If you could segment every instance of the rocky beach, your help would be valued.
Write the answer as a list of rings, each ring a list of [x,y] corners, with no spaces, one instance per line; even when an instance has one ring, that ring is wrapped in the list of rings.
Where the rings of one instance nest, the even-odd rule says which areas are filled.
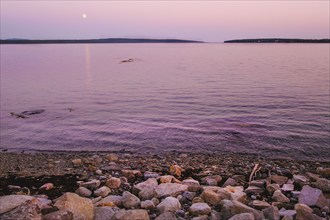
[[[32,219],[55,220],[88,219],[102,220],[106,219],[117,220],[145,220],[149,219],[162,220],[182,219],[204,220],[228,219],[233,220],[267,219],[271,220],[282,219],[286,220],[293,219],[301,220],[306,219],[329,219],[330,193],[330,163],[322,161],[301,161],[286,159],[271,159],[254,155],[234,154],[171,153],[160,155],[147,155],[122,152],[109,153],[103,152],[88,152],[26,153],[0,152],[0,219]]]

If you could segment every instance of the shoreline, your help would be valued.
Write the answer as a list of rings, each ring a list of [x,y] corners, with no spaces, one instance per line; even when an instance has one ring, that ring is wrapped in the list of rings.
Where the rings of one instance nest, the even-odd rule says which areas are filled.
[[[36,216],[46,220],[47,215],[54,216],[64,212],[74,217],[80,213],[79,207],[73,207],[62,210],[57,201],[69,199],[78,199],[79,203],[84,201],[90,204],[90,216],[97,220],[105,219],[104,212],[113,217],[107,219],[121,220],[128,219],[197,219],[228,219],[233,216],[227,212],[231,205],[245,206],[238,214],[252,213],[256,219],[262,219],[262,215],[268,215],[270,207],[273,215],[288,215],[282,210],[291,211],[296,215],[301,215],[299,208],[303,200],[296,196],[302,194],[307,186],[321,193],[323,200],[322,206],[310,205],[313,209],[310,215],[329,219],[329,213],[325,207],[330,207],[330,192],[329,187],[330,179],[330,162],[300,161],[289,159],[271,159],[254,155],[232,154],[171,153],[158,155],[151,155],[129,153],[93,152],[22,153],[0,152],[0,200],[8,201],[2,203],[12,207],[9,211],[0,213],[0,217],[11,219],[23,218],[25,214],[17,210],[30,210],[37,206]],[[164,212],[161,205],[166,200],[175,200],[178,206],[171,214]],[[275,184],[283,200],[276,198],[267,188]],[[12,197],[23,199],[27,195],[38,200],[25,200],[20,203],[11,202]],[[194,211],[195,205],[206,207],[208,211]],[[173,194],[161,195],[161,190],[175,190]],[[114,181],[119,181],[119,186],[113,186]],[[140,190],[146,190],[145,194],[139,194]],[[106,194],[98,195],[100,190]],[[285,187],[292,187],[288,192]],[[236,201],[236,193],[240,199]],[[140,183],[143,187],[137,189]],[[226,203],[231,203],[227,208]],[[47,200],[47,205],[43,204]],[[133,200],[134,205],[130,205]]]

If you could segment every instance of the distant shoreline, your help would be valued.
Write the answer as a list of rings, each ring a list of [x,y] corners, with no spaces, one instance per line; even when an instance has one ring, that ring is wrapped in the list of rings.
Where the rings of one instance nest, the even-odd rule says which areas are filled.
[[[83,39],[71,40],[65,39],[59,40],[61,39],[49,40],[40,40],[18,39],[12,39],[0,40],[0,44],[69,44],[90,43],[205,43],[202,41],[185,40],[179,39],[139,39],[119,38],[109,38],[105,39]]]
[[[279,38],[261,38],[257,39],[239,39],[224,41],[224,43],[330,43],[330,39],[297,39]]]

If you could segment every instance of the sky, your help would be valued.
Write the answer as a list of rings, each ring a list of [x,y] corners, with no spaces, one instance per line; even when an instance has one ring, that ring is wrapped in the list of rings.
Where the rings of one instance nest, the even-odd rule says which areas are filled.
[[[79,1],[62,1],[50,0],[29,1],[1,0],[0,39],[14,38],[35,39],[84,39],[125,37],[130,38],[169,38],[199,40],[209,42],[219,42],[232,39],[276,37],[289,38],[311,38],[315,39],[330,38],[330,11],[330,0],[319,1],[315,0],[307,1],[292,0],[286,1],[199,1]]]

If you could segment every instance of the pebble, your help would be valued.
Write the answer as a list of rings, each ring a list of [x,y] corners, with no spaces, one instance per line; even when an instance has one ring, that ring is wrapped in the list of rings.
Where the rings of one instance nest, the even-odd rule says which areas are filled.
[[[202,215],[208,215],[211,211],[211,209],[209,205],[205,203],[195,203],[189,208],[189,212],[193,215],[197,216]]]
[[[112,218],[114,220],[150,220],[149,216],[147,211],[142,209],[136,209],[134,210],[121,210],[115,213]]]
[[[86,182],[83,182],[79,184],[80,187],[84,187],[92,189],[97,189],[100,185],[101,184],[100,180],[94,180],[96,179]]]
[[[252,206],[257,209],[260,210],[267,208],[271,206],[270,204],[264,201],[256,200],[255,199],[252,203]]]
[[[289,203],[290,201],[290,199],[285,196],[281,191],[282,190],[276,190],[273,195],[272,198],[274,201],[284,203]]]
[[[106,186],[107,186],[112,189],[116,189],[120,187],[121,183],[121,180],[120,179],[115,177],[113,177],[109,178],[106,182]]]
[[[82,160],[80,159],[73,159],[72,162],[74,166],[77,166],[82,165]],[[55,161],[56,164],[58,162],[59,164],[59,161]]]
[[[98,189],[94,191],[94,195],[104,197],[108,196],[110,194],[111,190],[110,188],[106,186],[103,186]]]
[[[60,210],[58,211],[52,212],[43,216],[42,219],[43,220],[74,220],[74,217],[72,212],[68,210]],[[93,218],[96,220],[100,220],[101,219],[97,219]]]
[[[272,177],[271,175],[271,182],[274,183],[279,184],[281,186],[287,182],[288,181],[288,177],[284,176],[277,175],[273,175]]]
[[[221,182],[222,178],[220,175],[215,175],[211,176],[207,176],[201,179],[201,182],[206,185],[212,186],[216,186]]]
[[[175,183],[162,183],[156,187],[155,191],[157,198],[160,198],[170,196],[176,197],[177,196],[180,194],[184,193],[183,192],[188,190],[188,186]]]
[[[124,193],[123,191],[122,198],[122,203],[125,208],[129,209],[135,207],[137,207],[140,203],[140,199],[131,193],[127,191],[125,191]]]
[[[74,192],[80,196],[85,197],[90,197],[92,195],[92,191],[91,191],[88,189],[84,187],[80,187]]]
[[[183,180],[181,184],[183,185],[187,185],[188,187],[188,191],[195,192],[199,191],[201,187],[199,182],[197,180],[191,179],[185,179],[187,180]]]
[[[298,198],[299,203],[305,204],[309,206],[317,206],[321,208],[327,205],[328,204],[326,199],[323,194],[321,190],[316,188],[311,187],[307,185],[303,187],[301,192]]]
[[[168,197],[166,197],[161,203],[157,205],[157,209],[158,209],[160,213],[169,212],[174,212],[181,209],[181,205],[178,199],[170,196]]]
[[[154,203],[152,202],[154,201],[148,200],[144,200],[146,201],[141,201],[141,208],[146,209],[154,209],[156,207]]]
[[[105,157],[107,160],[112,161],[118,161],[119,158],[117,154],[111,153],[109,155],[108,153]]]
[[[230,218],[229,220],[255,220],[255,218],[253,214],[251,213],[240,213],[242,214],[237,214]]]
[[[9,211],[14,209],[20,205],[26,202],[27,201],[31,200],[35,197],[24,195],[9,195],[7,196],[1,196],[0,199],[0,214],[2,214]]]
[[[323,178],[318,178],[320,179],[316,179],[318,180],[314,183],[315,187],[321,190],[325,193],[330,193],[330,180]]]
[[[174,213],[170,212],[165,212],[161,214],[156,218],[154,219],[156,220],[177,220],[177,219]]]
[[[181,176],[181,173],[183,170],[180,166],[176,165],[171,165],[169,169],[169,173],[174,176],[178,176],[177,177]]]

